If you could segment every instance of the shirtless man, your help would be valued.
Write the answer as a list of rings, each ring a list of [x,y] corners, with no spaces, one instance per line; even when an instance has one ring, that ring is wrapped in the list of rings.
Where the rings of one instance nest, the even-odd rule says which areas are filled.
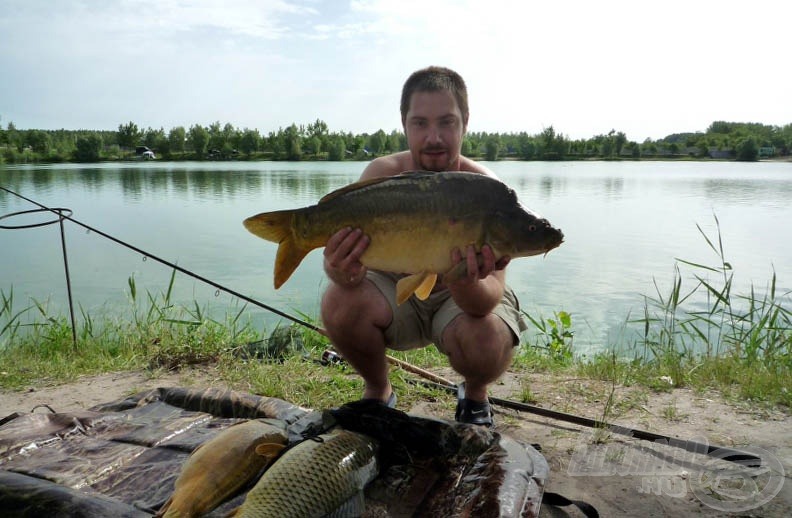
[[[321,308],[322,321],[334,346],[362,377],[365,383],[364,398],[377,400],[394,407],[396,399],[389,381],[385,349],[406,350],[434,343],[449,358],[450,366],[466,380],[459,391],[456,421],[491,427],[492,414],[488,399],[488,385],[497,380],[511,364],[513,349],[526,325],[520,314],[517,299],[505,283],[505,268],[509,261],[507,256],[497,262],[491,249],[486,245],[481,249],[482,265],[478,265],[475,248],[471,245],[465,250],[456,249],[450,252],[454,262],[467,261],[469,276],[447,285],[439,285],[425,302],[413,297],[400,306],[395,303],[395,283],[399,275],[369,270],[359,261],[370,241],[359,229],[345,228],[332,236],[324,250],[324,270],[331,281],[323,297]],[[467,171],[496,177],[489,169],[461,155],[461,148],[469,117],[466,87],[462,78],[454,71],[439,67],[430,67],[413,73],[404,84],[401,101],[401,119],[410,150],[374,159],[363,171],[360,180],[395,175],[411,170],[442,171]]]

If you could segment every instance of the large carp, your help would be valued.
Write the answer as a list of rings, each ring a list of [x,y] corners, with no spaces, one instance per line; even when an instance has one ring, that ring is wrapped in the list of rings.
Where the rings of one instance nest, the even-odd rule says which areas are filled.
[[[338,515],[359,516],[365,506],[363,498],[363,488],[378,475],[376,456],[378,446],[375,440],[359,433],[341,429],[301,442],[281,455],[264,473],[255,486],[248,492],[242,505],[228,515],[236,518],[259,517],[298,518],[320,517],[334,513]]]
[[[277,426],[257,420],[251,420],[231,426],[219,433],[216,437],[198,447],[189,457],[175,483],[174,493],[156,515],[167,518],[182,518],[202,516],[221,504],[249,483],[286,447],[287,435],[284,426]]]
[[[365,266],[382,271],[410,274],[397,283],[397,302],[402,303],[413,293],[424,300],[431,292],[440,274],[446,283],[465,275],[464,261],[455,269],[450,251],[474,245],[478,251],[485,243],[491,247],[497,260],[507,255],[513,258],[543,254],[560,245],[564,234],[542,217],[520,205],[515,192],[499,180],[481,174],[464,172],[422,172],[418,171],[357,182],[327,194],[315,205],[298,209],[262,213],[246,219],[243,224],[253,234],[279,244],[275,263],[274,282],[276,290],[288,279],[307,253],[316,248],[323,247],[334,233],[345,227],[360,228],[372,240],[360,260]]]

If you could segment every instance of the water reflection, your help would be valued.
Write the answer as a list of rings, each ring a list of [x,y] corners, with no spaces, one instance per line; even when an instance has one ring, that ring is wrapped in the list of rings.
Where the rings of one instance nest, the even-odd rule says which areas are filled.
[[[120,173],[118,177],[119,178],[121,190],[125,198],[136,200],[140,199],[143,189],[143,184],[142,175],[136,171],[132,170],[125,170]]]
[[[717,179],[708,179],[703,182],[703,189],[709,199],[725,202],[749,202],[754,201],[788,203],[792,198],[792,181],[764,181],[721,178]]]
[[[290,196],[304,200],[313,200],[318,201],[319,198],[338,187],[338,183],[332,183],[330,178],[325,175],[319,175],[310,174],[306,175],[273,175],[268,178],[268,188],[275,196]],[[348,181],[344,180],[341,185],[345,185]]]
[[[86,190],[91,192],[99,190],[101,187],[103,175],[99,169],[83,169],[79,171],[79,176],[83,186]]]
[[[603,188],[606,195],[616,199],[620,198],[622,193],[624,189],[624,177],[606,177],[603,182]]]
[[[137,201],[147,194],[159,195],[163,193],[191,194],[201,198],[234,198],[242,193],[259,192],[263,189],[268,193],[299,198],[318,198],[337,188],[352,182],[358,178],[360,167],[350,169],[350,173],[337,174],[338,166],[312,171],[310,165],[306,169],[277,167],[272,170],[240,169],[221,170],[211,167],[197,167],[193,165],[158,167],[66,167],[60,170],[55,166],[44,166],[21,169],[4,169],[2,173],[2,185],[16,191],[23,183],[27,192],[38,193],[65,190],[75,184],[89,192],[102,192],[118,190],[127,198]]]
[[[52,182],[53,178],[53,174],[51,170],[34,170],[30,180],[36,190],[41,190],[49,187]]]

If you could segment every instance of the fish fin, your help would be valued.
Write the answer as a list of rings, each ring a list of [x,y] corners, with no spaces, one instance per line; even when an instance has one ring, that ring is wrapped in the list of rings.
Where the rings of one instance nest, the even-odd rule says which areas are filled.
[[[262,213],[252,216],[244,220],[243,224],[248,231],[259,237],[279,244],[291,234],[293,210],[278,211]]]
[[[160,518],[164,516],[167,511],[171,506],[173,502],[173,495],[166,500],[166,501],[154,516],[156,517],[154,518]]]
[[[382,182],[389,181],[410,180],[408,179],[423,177],[436,174],[434,172],[418,171],[407,171],[393,176],[379,177],[362,180],[353,183],[340,188],[327,194],[320,199],[319,203],[322,203],[356,190],[362,189]]]
[[[264,443],[258,445],[255,450],[256,454],[261,456],[266,457],[270,460],[276,458],[281,452],[285,448],[285,444],[271,443]]]
[[[396,297],[397,305],[401,305],[403,303],[414,293],[421,288],[426,281],[428,276],[435,275],[435,279],[432,280],[432,284],[429,290],[429,292],[434,285],[434,281],[436,280],[436,275],[425,272],[421,272],[401,278],[397,281],[396,290]]]
[[[365,510],[366,505],[363,491],[359,491],[343,503],[331,513],[325,515],[325,518],[349,518],[361,516]]]
[[[416,296],[421,300],[426,300],[431,293],[436,283],[438,277],[436,273],[428,273],[425,277],[423,281],[418,287],[415,291]]]
[[[310,250],[303,249],[296,245],[293,239],[287,238],[279,244],[274,267],[274,287],[277,289],[286,282],[300,263]]]
[[[389,180],[394,177],[378,177],[376,178],[372,178],[355,182],[335,190],[323,196],[319,201],[320,204],[348,193],[354,191]]]

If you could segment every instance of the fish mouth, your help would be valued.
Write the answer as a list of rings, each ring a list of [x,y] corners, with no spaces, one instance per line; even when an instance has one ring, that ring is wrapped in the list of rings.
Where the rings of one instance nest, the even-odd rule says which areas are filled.
[[[548,243],[548,246],[542,255],[546,256],[549,252],[558,247],[564,242],[564,236],[563,232],[559,229],[557,229],[557,235],[552,237],[554,238]]]

